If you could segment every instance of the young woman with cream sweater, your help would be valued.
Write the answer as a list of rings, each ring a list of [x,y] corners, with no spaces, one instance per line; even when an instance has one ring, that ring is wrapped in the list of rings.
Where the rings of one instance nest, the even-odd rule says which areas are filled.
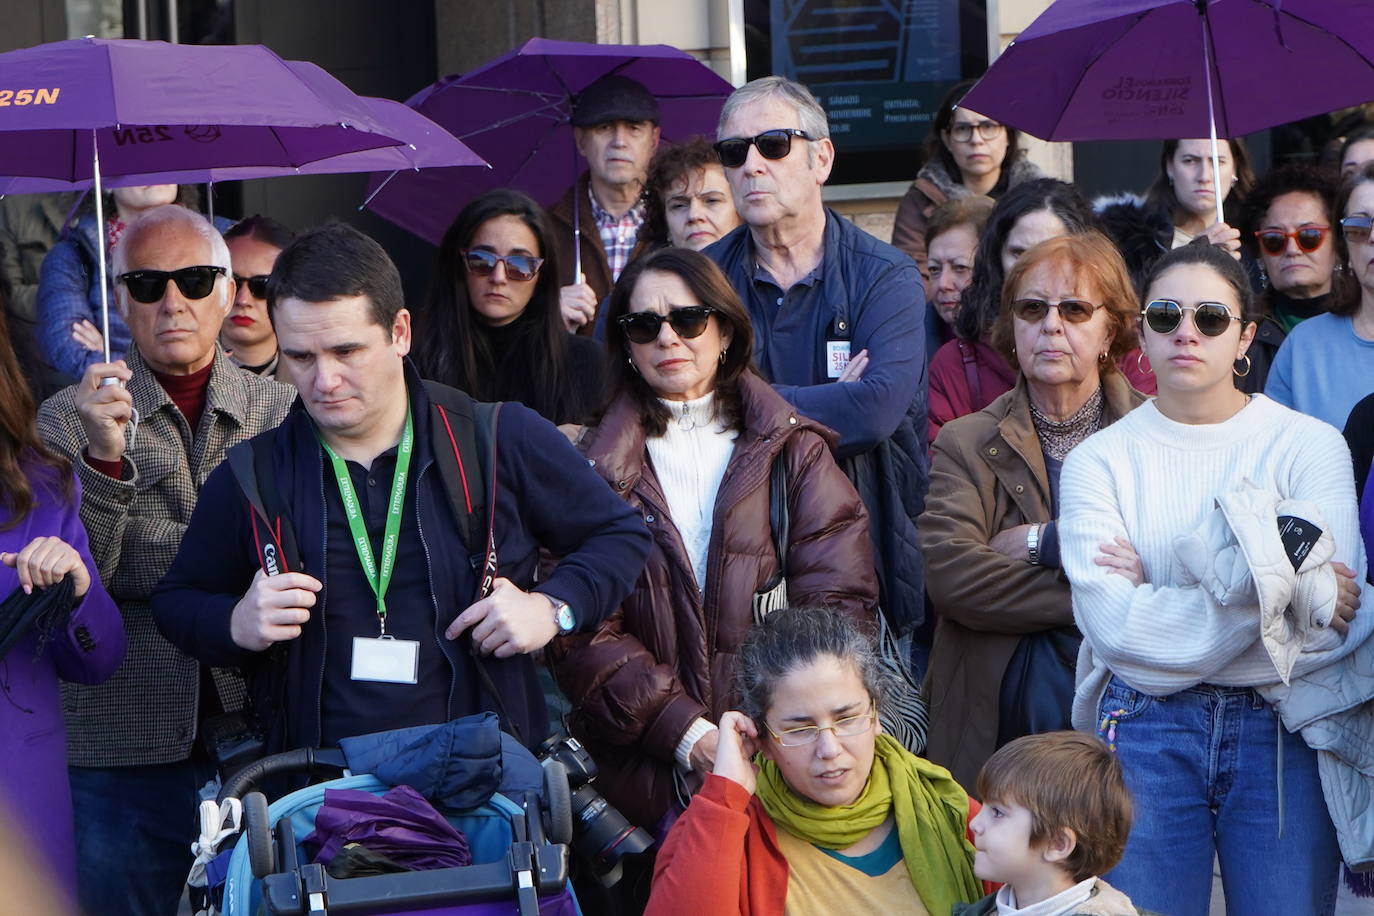
[[[1374,614],[1356,614],[1365,570],[1347,448],[1334,429],[1262,396],[1243,394],[1232,384],[1255,332],[1251,287],[1236,261],[1213,245],[1195,244],[1167,252],[1150,272],[1140,342],[1158,380],[1158,397],[1079,445],[1065,461],[1062,477],[1061,558],[1072,587],[1076,622],[1084,635],[1073,721],[1077,729],[1097,731],[1118,753],[1138,809],[1123,861],[1108,877],[1141,907],[1181,916],[1208,913],[1214,855],[1219,858],[1230,912],[1332,913],[1341,859],[1318,772],[1317,753],[1280,723],[1269,685],[1285,685],[1261,638],[1260,605],[1252,575],[1233,576],[1230,589],[1205,588],[1186,570],[1199,560],[1179,545],[1208,522],[1220,498],[1248,485],[1312,505],[1336,545],[1329,571],[1334,607],[1328,624],[1307,628],[1290,675],[1293,679],[1343,661],[1369,637]]]

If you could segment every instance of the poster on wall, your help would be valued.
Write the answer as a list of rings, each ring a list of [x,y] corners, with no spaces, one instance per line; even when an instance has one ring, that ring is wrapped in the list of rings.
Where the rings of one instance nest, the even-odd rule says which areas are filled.
[[[744,0],[747,78],[752,79],[776,73],[806,84],[826,108],[838,156],[831,184],[909,180],[915,175],[919,147],[927,133],[940,98],[954,82],[981,74],[987,67],[987,0]]]

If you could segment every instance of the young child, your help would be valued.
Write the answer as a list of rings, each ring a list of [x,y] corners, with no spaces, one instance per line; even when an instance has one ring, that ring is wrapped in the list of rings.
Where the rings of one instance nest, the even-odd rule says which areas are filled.
[[[1022,737],[1002,747],[988,760],[978,778],[977,789],[984,805],[969,824],[976,850],[974,872],[981,879],[1005,884],[999,891],[975,903],[955,906],[952,916],[1141,916],[1127,897],[1096,876],[1116,866],[1123,852],[1132,822],[1132,804],[1118,760],[1099,739],[1079,732],[1061,731]]]

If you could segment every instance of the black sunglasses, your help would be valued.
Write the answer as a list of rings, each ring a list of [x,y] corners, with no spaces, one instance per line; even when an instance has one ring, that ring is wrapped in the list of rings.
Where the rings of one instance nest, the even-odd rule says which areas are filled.
[[[618,321],[626,337],[632,342],[638,344],[649,344],[658,338],[662,324],[668,322],[676,335],[682,339],[692,339],[700,336],[705,330],[710,317],[716,310],[709,306],[690,306],[670,310],[668,315],[645,311],[629,313],[620,317]]]
[[[173,280],[183,296],[191,300],[203,299],[212,293],[216,277],[228,275],[229,271],[225,267],[201,265],[181,268],[174,271],[142,270],[132,271],[119,275],[117,279],[125,284],[131,298],[140,303],[155,303],[163,298],[168,280]]]
[[[467,271],[478,276],[488,276],[494,272],[498,263],[504,264],[508,280],[522,282],[534,279],[545,259],[524,255],[501,255],[481,249],[475,249],[462,252]]]
[[[1288,239],[1293,238],[1301,251],[1311,253],[1320,248],[1330,230],[1330,226],[1304,226],[1291,232],[1285,232],[1280,229],[1270,229],[1258,230],[1254,234],[1265,253],[1274,256],[1282,254],[1286,248]]]
[[[1234,316],[1224,304],[1213,302],[1201,302],[1194,306],[1183,306],[1175,300],[1157,299],[1148,303],[1141,313],[1148,327],[1159,334],[1170,334],[1180,325],[1185,311],[1192,311],[1194,324],[1199,332],[1206,336],[1216,337],[1225,333],[1232,321],[1243,321],[1238,317]]]
[[[1076,299],[1064,299],[1057,303],[1051,303],[1041,299],[1027,298],[1014,301],[1011,305],[1012,314],[1018,319],[1031,323],[1042,321],[1047,315],[1051,308],[1055,308],[1062,320],[1073,323],[1082,323],[1091,319],[1096,310],[1103,306]]]
[[[237,287],[247,283],[250,294],[254,297],[260,299],[266,299],[267,293],[267,284],[269,275],[242,276],[237,274],[233,274],[233,279]]]
[[[783,128],[765,131],[753,137],[733,138],[718,141],[713,146],[723,166],[729,168],[740,167],[746,162],[750,145],[756,146],[763,157],[770,160],[781,160],[790,154],[793,136],[809,141],[816,139],[803,130],[794,128]]]

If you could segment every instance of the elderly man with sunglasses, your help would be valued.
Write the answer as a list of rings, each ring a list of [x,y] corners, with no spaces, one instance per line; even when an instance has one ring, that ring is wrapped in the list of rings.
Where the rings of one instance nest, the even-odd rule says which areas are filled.
[[[779,77],[767,77],[738,88],[724,104],[716,144],[743,225],[704,251],[720,265],[748,308],[755,330],[754,357],[761,372],[797,410],[839,432],[838,458],[868,506],[885,612],[898,631],[910,632],[924,620],[924,583],[915,530],[928,482],[925,304],[921,277],[909,256],[863,232],[823,204],[821,192],[836,156],[824,110],[804,86]]]
[[[245,692],[238,676],[205,668],[160,637],[148,605],[151,592],[171,564],[204,482],[230,447],[280,423],[295,391],[234,367],[217,345],[218,333],[235,295],[229,253],[222,237],[206,219],[184,208],[169,204],[151,209],[129,224],[114,254],[116,304],[132,335],[128,359],[90,365],[79,383],[59,392],[42,404],[37,421],[44,441],[71,460],[81,487],[80,512],[101,577],[120,607],[128,634],[128,655],[114,676],[100,687],[63,685],[77,841],[80,905],[89,913],[174,913],[189,866],[199,788],[214,774],[194,740],[204,718],[240,707]]]

